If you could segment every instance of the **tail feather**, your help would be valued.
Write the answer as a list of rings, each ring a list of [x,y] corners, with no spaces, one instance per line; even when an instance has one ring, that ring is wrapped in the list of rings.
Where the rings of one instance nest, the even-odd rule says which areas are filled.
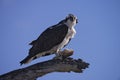
[[[20,65],[29,63],[29,62],[33,60],[33,57],[32,57],[28,55],[27,57],[20,62]]]
[[[20,65],[29,63],[30,62],[33,60],[43,56],[47,56],[55,53],[42,53],[44,54],[33,55],[29,55],[24,59],[20,62]]]

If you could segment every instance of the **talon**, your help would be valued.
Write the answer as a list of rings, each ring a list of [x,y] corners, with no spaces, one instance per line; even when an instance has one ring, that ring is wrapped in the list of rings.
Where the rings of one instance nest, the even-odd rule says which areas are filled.
[[[62,56],[56,56],[52,59],[58,59],[62,60]]]

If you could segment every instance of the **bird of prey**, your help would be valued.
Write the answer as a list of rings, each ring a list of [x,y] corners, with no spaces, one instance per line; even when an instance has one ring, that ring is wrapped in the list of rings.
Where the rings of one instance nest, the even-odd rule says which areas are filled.
[[[21,65],[24,64],[28,63],[33,60],[43,56],[46,56],[52,54],[56,54],[56,56],[60,56],[59,52],[60,52],[61,49],[65,47],[74,36],[76,33],[74,26],[78,23],[78,21],[77,17],[72,14],[68,14],[66,18],[62,20],[58,23],[57,24],[52,26],[48,28],[44,31],[41,34],[38,38],[30,43],[31,46],[32,44],[32,47],[30,48],[28,56],[20,62]]]

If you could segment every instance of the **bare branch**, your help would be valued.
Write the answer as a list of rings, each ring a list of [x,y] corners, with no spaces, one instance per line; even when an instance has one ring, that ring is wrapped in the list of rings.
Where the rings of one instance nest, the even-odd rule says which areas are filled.
[[[82,73],[82,72],[86,67],[87,69],[89,65],[90,64],[83,61],[80,59],[75,59],[68,57],[70,58],[63,59],[65,60],[58,59],[54,59],[43,62],[38,63],[25,68],[20,69],[12,71],[8,73],[4,74],[0,76],[0,80],[36,80],[37,78],[49,73],[54,72],[70,72],[72,71],[76,73]]]

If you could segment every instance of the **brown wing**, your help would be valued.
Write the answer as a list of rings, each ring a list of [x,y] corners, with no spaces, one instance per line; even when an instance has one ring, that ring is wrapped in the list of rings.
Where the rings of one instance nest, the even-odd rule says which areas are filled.
[[[30,50],[29,54],[33,54],[37,55],[35,54],[40,53],[51,49],[55,46],[61,43],[65,37],[68,31],[68,27],[64,24],[65,25],[60,25],[56,26],[56,25],[51,27],[47,29],[39,36],[37,40],[32,41],[31,46],[32,44],[32,48]]]

